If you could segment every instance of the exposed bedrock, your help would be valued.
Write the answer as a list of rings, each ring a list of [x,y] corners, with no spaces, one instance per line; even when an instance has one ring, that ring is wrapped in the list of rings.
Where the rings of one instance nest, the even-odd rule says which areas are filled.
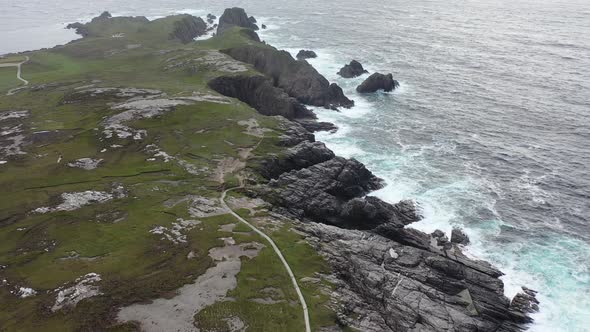
[[[281,89],[274,87],[271,80],[264,76],[260,75],[251,76],[241,75],[236,76],[223,76],[215,78],[208,83],[210,88],[226,96],[236,98],[254,108],[260,113],[266,115],[280,115],[290,119],[305,117],[316,117],[313,113],[295,99],[291,97]]]
[[[525,329],[519,313],[533,307],[535,300],[533,291],[517,297],[512,302],[519,301],[518,309],[503,295],[503,283],[495,275],[491,275],[457,260],[452,256],[399,243],[387,238],[362,231],[345,230],[332,226],[306,222],[297,227],[308,235],[307,239],[333,268],[337,290],[334,294],[340,303],[338,315],[342,324],[351,326],[363,331],[518,331]],[[479,262],[473,261],[476,267]]]
[[[317,56],[317,55],[314,51],[308,50],[301,50],[297,53],[296,57],[298,60],[302,60],[312,58],[316,58]]]
[[[250,64],[260,72],[272,78],[274,85],[281,88],[291,96],[295,98],[302,103],[316,106],[320,106],[328,108],[347,107],[352,107],[355,103],[346,97],[340,87],[334,83],[330,84],[328,80],[316,71],[310,64],[305,61],[296,61],[287,51],[280,51],[272,47],[260,45],[261,46],[246,46],[227,49],[222,51],[237,60]]]
[[[271,167],[266,171],[274,177],[278,171],[288,171],[271,180],[268,185],[259,187],[259,193],[281,210],[300,219],[309,219],[346,228],[355,228],[370,229],[374,227],[371,223],[377,221],[360,219],[359,216],[373,213],[380,216],[385,216],[390,211],[383,211],[384,206],[379,204],[368,207],[364,204],[356,204],[350,200],[357,198],[371,204],[371,202],[361,197],[382,186],[382,180],[376,177],[361,163],[355,160],[336,157],[306,168],[298,169],[303,165],[315,161],[329,158],[330,154],[320,144],[295,150],[296,154],[304,160],[300,163],[290,162],[279,164],[284,169],[277,169],[277,163],[268,162]],[[294,167],[289,171],[289,167]]]
[[[173,31],[170,35],[171,40],[176,38],[185,44],[194,40],[194,38],[204,35],[207,31],[207,24],[199,17],[195,17],[190,15],[186,15],[181,19],[175,22]]]
[[[307,141],[311,142],[315,142],[315,138],[314,134],[309,131],[305,128],[298,122],[290,121],[283,117],[276,117],[281,120],[279,125],[284,132],[280,137],[280,139],[277,145],[287,147],[292,147],[303,142]]]
[[[323,131],[327,131],[334,132],[338,129],[333,123],[327,122],[320,122],[314,119],[310,119],[302,118],[301,119],[297,119],[295,120],[305,128],[311,132]]]
[[[368,77],[365,81],[360,84],[356,89],[360,93],[371,93],[375,92],[379,90],[383,90],[387,92],[393,91],[395,89],[399,86],[399,82],[393,79],[392,73],[386,75],[379,73],[374,73]]]
[[[250,19],[243,8],[234,7],[232,8],[227,8],[224,12],[219,19],[219,24],[217,30],[217,34],[221,34],[229,29],[233,27],[240,27],[254,30],[258,30],[258,26]]]
[[[316,142],[304,141],[286,150],[285,155],[277,156],[272,156],[268,159],[262,162],[263,166],[261,172],[263,176],[269,179],[276,178],[287,171],[302,169],[332,159],[336,155],[321,142]]]
[[[353,59],[350,63],[341,68],[337,74],[345,78],[352,78],[368,73],[368,71],[364,69],[361,63]]]

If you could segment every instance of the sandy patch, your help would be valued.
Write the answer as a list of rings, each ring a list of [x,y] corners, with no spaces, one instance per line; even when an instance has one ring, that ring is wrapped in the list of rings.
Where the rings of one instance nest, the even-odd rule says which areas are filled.
[[[199,331],[194,321],[194,316],[203,309],[219,301],[226,300],[227,292],[237,287],[237,275],[241,268],[241,257],[254,258],[264,246],[255,242],[237,245],[229,237],[225,241],[225,247],[212,248],[209,252],[209,256],[217,262],[215,266],[209,269],[202,275],[197,278],[194,283],[186,285],[177,290],[177,295],[169,299],[158,299],[149,304],[135,304],[121,309],[117,316],[119,322],[137,321],[141,326],[141,330],[147,332],[176,331]],[[243,328],[237,321],[231,318],[232,322],[237,324],[238,329]]]

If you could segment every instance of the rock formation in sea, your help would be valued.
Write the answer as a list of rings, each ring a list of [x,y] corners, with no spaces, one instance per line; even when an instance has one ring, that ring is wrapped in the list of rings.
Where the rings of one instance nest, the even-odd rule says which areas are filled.
[[[356,89],[360,93],[371,93],[375,92],[379,90],[383,90],[387,92],[393,91],[395,89],[399,86],[399,82],[393,79],[392,73],[386,75],[379,73],[374,73],[368,77],[365,81],[360,84]]]
[[[210,13],[208,15],[207,13],[206,20],[207,18],[207,23],[211,24],[215,23],[214,22],[217,18],[216,16]]]
[[[232,8],[227,8],[224,12],[219,19],[219,23],[217,31],[217,34],[221,34],[225,31],[235,26],[255,30],[259,29],[257,25],[250,20],[243,8],[234,7]]]
[[[297,53],[296,57],[298,60],[302,60],[312,58],[316,58],[317,56],[317,55],[314,51],[308,50],[301,50]]]
[[[368,73],[368,71],[364,69],[361,63],[353,59],[350,63],[341,68],[337,74],[345,78],[352,78],[357,77],[366,73]]]
[[[450,242],[451,241],[453,243],[466,245],[470,243],[469,237],[464,233],[462,229],[456,227],[452,229]]]

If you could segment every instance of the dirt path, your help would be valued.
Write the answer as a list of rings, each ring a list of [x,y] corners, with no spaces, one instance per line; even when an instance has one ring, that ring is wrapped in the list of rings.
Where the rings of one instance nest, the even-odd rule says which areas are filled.
[[[246,225],[255,232],[261,236],[270,244],[277,255],[280,259],[288,274],[298,295],[302,308],[304,316],[304,321],[306,329],[306,332],[311,332],[309,316],[307,304],[299,287],[296,279],[288,263],[278,247],[272,239],[257,228],[241,217],[230,208],[225,201],[225,197],[229,191],[245,187],[244,186],[244,182],[242,177],[239,177],[240,186],[224,190],[220,197],[220,202],[223,208],[227,209],[235,218]],[[250,156],[251,152],[255,150],[261,143],[265,139],[263,134],[261,138],[254,147],[245,151],[241,156],[243,159],[245,165],[245,160]]]
[[[311,332],[309,316],[307,305],[304,298],[302,293],[298,285],[297,280],[292,271],[289,265],[278,247],[272,239],[264,233],[234,212],[225,202],[225,198],[228,192],[235,189],[242,188],[243,186],[242,184],[241,186],[228,189],[223,192],[220,198],[220,201],[223,207],[227,209],[233,216],[241,222],[245,224],[265,239],[270,244],[277,255],[280,259],[288,273],[290,278],[297,293],[303,310],[304,316],[304,320],[306,328],[306,332]]]
[[[29,81],[22,78],[21,74],[22,72],[22,65],[29,61],[29,56],[25,56],[25,60],[19,63],[6,63],[0,64],[0,67],[17,67],[17,73],[16,75],[17,79],[23,82],[23,86],[29,85]],[[18,89],[23,88],[21,87],[13,89],[12,89],[7,92],[7,95],[11,95],[15,93],[13,92]]]

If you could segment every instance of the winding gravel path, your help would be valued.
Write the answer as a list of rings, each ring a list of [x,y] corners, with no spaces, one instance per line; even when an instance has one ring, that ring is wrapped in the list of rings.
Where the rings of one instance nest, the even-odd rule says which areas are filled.
[[[22,78],[21,74],[22,72],[22,65],[29,61],[30,60],[29,56],[25,56],[25,60],[19,63],[8,63],[0,64],[0,67],[17,67],[17,73],[16,75],[17,79],[23,82],[23,86],[29,85],[29,81]],[[8,91],[7,95],[11,95],[14,94],[14,91],[21,88],[21,87],[13,89],[12,89]]]
[[[220,198],[220,201],[223,207],[227,209],[233,216],[241,222],[245,224],[269,242],[277,255],[279,257],[288,273],[290,278],[297,293],[303,310],[306,329],[306,332],[311,332],[308,308],[302,293],[298,285],[296,278],[293,273],[289,265],[278,247],[272,239],[247,221],[241,217],[236,213],[226,204],[225,199],[227,192],[244,187],[241,184],[240,186],[228,189],[223,192]]]

